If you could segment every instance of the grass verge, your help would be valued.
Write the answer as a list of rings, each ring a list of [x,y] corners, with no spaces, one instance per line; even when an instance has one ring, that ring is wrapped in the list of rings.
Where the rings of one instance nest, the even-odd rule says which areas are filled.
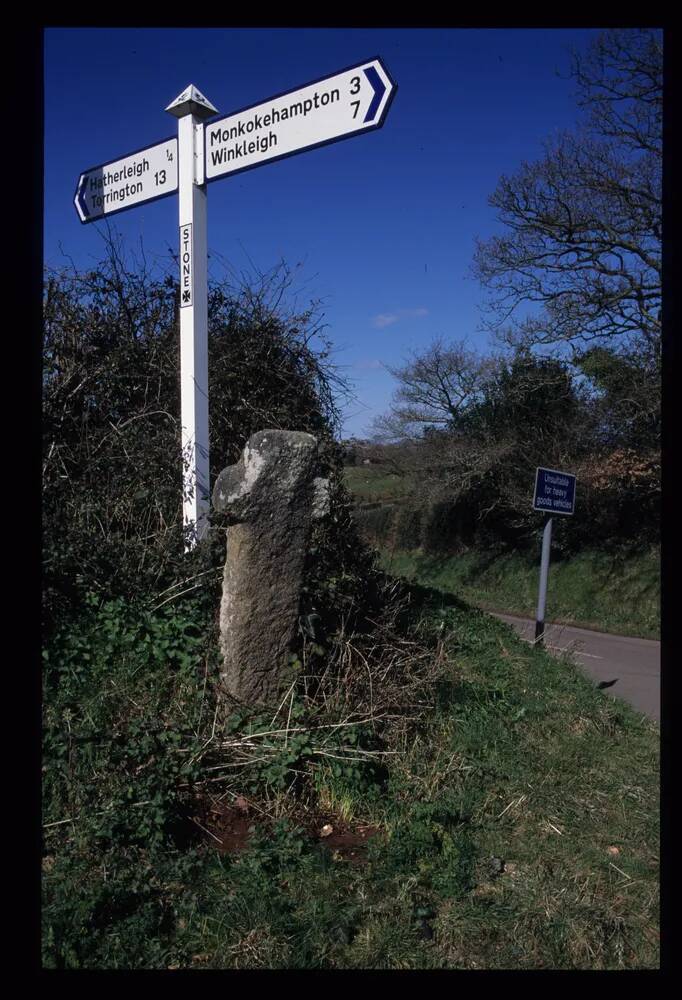
[[[546,616],[547,620],[617,634],[655,639],[660,638],[660,554],[657,549],[645,552],[612,554],[594,551],[582,553],[564,560],[555,559],[550,565]],[[383,550],[380,556],[385,570],[456,595],[484,609],[534,618],[537,604],[539,562],[521,554],[504,554],[469,551],[456,556],[438,557],[415,552]]]
[[[285,735],[262,739],[263,722],[231,716],[223,721],[211,701],[213,637],[207,622],[190,602],[151,613],[116,602],[99,604],[53,639],[46,650],[44,750],[43,962],[51,968],[488,968],[599,969],[654,968],[658,966],[658,731],[654,724],[601,694],[573,665],[519,642],[510,627],[435,590],[411,588],[411,613],[421,642],[438,664],[430,697],[390,721],[374,744],[351,726],[321,754],[303,710],[293,699]],[[215,833],[194,819],[197,794],[216,803],[244,800],[251,836],[238,852],[218,851]],[[311,835],[306,815],[317,825],[372,826],[376,833],[356,860]],[[383,766],[367,769],[347,755],[352,746],[381,747]],[[234,758],[234,744],[269,748],[249,769]],[[289,783],[307,760],[305,795]]]

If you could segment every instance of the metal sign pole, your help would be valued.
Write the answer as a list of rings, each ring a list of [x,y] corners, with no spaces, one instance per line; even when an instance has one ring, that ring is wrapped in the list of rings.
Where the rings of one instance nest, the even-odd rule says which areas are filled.
[[[208,394],[207,211],[204,158],[204,120],[215,115],[216,109],[191,85],[166,110],[178,118],[179,267],[180,271],[180,338],[182,455],[183,461],[183,524],[188,533],[185,548],[189,550],[206,535],[210,502],[209,461]]]
[[[552,529],[552,519],[550,516],[546,522],[543,533],[542,549],[538,600],[536,617],[535,638],[535,642],[542,644],[544,641],[545,612],[548,576],[550,557]]]

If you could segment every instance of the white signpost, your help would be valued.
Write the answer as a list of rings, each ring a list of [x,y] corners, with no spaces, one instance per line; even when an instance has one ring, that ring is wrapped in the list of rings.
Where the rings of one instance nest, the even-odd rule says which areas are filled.
[[[208,407],[207,225],[206,182],[381,127],[397,88],[379,58],[374,58],[204,125],[218,110],[191,84],[165,110],[179,119],[177,136],[81,173],[73,201],[82,224],[179,191],[179,223],[181,407],[183,474],[183,522],[188,531],[188,549],[206,534],[210,501]]]
[[[207,276],[207,196],[204,173],[204,120],[215,116],[217,109],[191,84],[165,110],[178,118],[179,171],[179,225],[181,404],[183,477],[183,521],[188,533],[187,545],[189,549],[207,532],[210,504],[208,396],[208,299]]]

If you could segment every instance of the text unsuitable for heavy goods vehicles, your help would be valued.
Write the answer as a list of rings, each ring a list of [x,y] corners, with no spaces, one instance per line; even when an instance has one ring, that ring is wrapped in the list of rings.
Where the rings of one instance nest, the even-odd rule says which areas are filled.
[[[571,502],[565,499],[568,494],[568,489],[570,482],[568,478],[545,473],[543,479],[544,496],[538,496],[536,499],[537,506],[550,507],[553,509],[562,508],[560,509],[572,510],[572,506]]]

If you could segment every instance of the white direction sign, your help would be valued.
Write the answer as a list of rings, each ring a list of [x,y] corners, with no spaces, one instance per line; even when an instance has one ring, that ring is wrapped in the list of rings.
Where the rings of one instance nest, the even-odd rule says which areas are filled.
[[[208,181],[374,129],[382,126],[397,87],[378,57],[252,106],[205,125],[205,153],[206,177]]]
[[[113,161],[86,170],[79,176],[74,202],[81,223],[89,223],[145,202],[173,194],[178,190],[178,138],[174,136],[159,143],[139,150]]]

